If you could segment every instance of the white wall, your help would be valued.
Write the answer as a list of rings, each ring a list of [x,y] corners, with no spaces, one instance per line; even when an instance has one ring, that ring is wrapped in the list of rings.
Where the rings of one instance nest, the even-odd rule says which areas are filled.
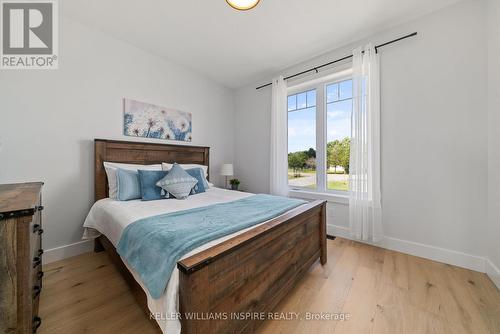
[[[382,170],[383,218],[386,237],[384,246],[477,269],[485,268],[482,258],[488,252],[483,242],[487,216],[487,141],[486,84],[486,42],[484,20],[485,10],[483,1],[466,1],[414,21],[376,35],[369,39],[378,44],[417,30],[419,36],[381,49],[382,84]],[[235,121],[239,128],[235,138],[235,150],[236,172],[245,189],[256,192],[268,192],[269,148],[270,88],[255,91],[257,84],[267,83],[268,79],[237,90],[235,100],[236,110]],[[348,224],[348,211],[345,205],[331,203],[329,207],[329,234],[344,235]],[[331,52],[283,71],[287,75],[348,54],[360,42]]]
[[[489,238],[489,247],[488,251],[490,262],[488,272],[492,278],[500,289],[500,173],[500,81],[500,2],[497,0],[488,0],[488,91],[488,123],[489,127],[488,154],[488,219],[489,225],[487,230],[487,234]]]
[[[83,221],[93,201],[93,138],[104,138],[130,140],[135,138],[122,136],[122,98],[127,97],[191,112],[193,119],[193,145],[211,146],[211,170],[216,171],[222,163],[233,161],[233,92],[197,74],[152,55],[65,18],[62,22],[61,36],[60,69],[52,71],[0,71],[0,140],[2,144],[0,152],[0,183],[32,181],[40,180],[45,182],[43,195],[46,209],[44,213],[44,248],[48,249],[81,241]],[[219,181],[218,175],[214,171],[212,180]]]

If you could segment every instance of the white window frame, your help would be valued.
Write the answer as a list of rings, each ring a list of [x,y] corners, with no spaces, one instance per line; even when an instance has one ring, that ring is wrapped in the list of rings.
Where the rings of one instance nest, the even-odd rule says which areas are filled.
[[[347,80],[352,79],[352,69],[349,69],[337,72],[321,77],[289,86],[287,90],[287,96],[293,95],[314,89],[316,90],[316,189],[289,186],[289,191],[292,196],[313,199],[326,199],[330,201],[344,204],[348,203],[348,191],[330,190],[327,187],[326,149],[327,145],[327,113],[326,90],[328,85],[338,83]]]

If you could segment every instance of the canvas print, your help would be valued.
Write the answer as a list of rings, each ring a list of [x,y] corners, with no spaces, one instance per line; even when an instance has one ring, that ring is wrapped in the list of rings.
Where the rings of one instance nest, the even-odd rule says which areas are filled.
[[[162,107],[147,103],[128,99],[124,99],[124,135],[129,136],[150,138],[191,142],[192,138],[191,132],[192,128],[191,113],[176,110]]]

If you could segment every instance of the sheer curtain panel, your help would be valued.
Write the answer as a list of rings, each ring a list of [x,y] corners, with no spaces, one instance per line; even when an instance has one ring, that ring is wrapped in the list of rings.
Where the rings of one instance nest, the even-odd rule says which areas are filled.
[[[350,157],[349,198],[349,219],[351,236],[356,239],[374,242],[380,241],[383,235],[380,181],[380,77],[379,56],[371,43],[363,47],[359,47],[353,51],[353,100],[351,146]]]
[[[270,183],[270,193],[274,195],[284,196],[288,196],[288,160],[287,149],[288,145],[287,140],[287,87],[286,82],[282,76],[274,79],[272,85],[271,127]]]

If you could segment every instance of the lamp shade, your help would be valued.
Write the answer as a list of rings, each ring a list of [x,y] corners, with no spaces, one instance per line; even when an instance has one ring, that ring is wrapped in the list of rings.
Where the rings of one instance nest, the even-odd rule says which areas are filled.
[[[221,175],[224,176],[232,176],[234,174],[233,165],[234,164],[223,164],[221,170]]]

